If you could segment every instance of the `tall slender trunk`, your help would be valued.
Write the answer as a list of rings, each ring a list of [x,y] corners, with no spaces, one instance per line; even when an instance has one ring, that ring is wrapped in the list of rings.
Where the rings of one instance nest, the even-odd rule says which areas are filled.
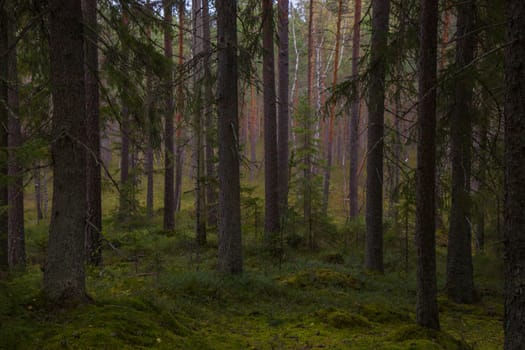
[[[147,218],[152,219],[154,215],[154,154],[153,145],[154,119],[153,80],[151,69],[146,66],[146,132],[147,132],[145,156],[145,169],[147,180],[146,206]],[[147,0],[146,5],[148,14],[153,15],[152,4]],[[148,41],[151,41],[151,29],[148,25],[146,28],[146,37]]]
[[[85,260],[85,228],[87,207],[86,188],[87,177],[86,172],[86,150],[83,145],[86,141],[86,109],[84,75],[84,47],[81,0],[50,0],[49,5],[49,31],[50,41],[51,87],[54,110],[52,128],[53,139],[52,148],[52,158],[54,163],[53,192],[53,202],[47,258],[44,270],[44,295],[55,304],[75,304],[85,301],[86,297],[84,264]]]
[[[119,215],[122,217],[127,217],[130,213],[130,192],[131,186],[129,177],[130,145],[130,113],[126,101],[122,98],[122,117],[120,125],[121,145],[120,168],[120,192],[119,197],[120,201],[119,206]],[[122,21],[124,26],[128,26],[128,20],[126,12],[123,12]],[[127,57],[126,48],[124,57]],[[125,90],[122,95],[126,96]],[[126,89],[125,85],[122,89]]]
[[[440,329],[437,299],[436,262],[435,242],[436,182],[436,100],[437,64],[437,35],[438,13],[438,0],[421,0],[420,30],[419,77],[418,136],[416,182],[416,243],[418,256],[416,321],[420,325],[427,328]]]
[[[316,245],[312,229],[312,190],[311,186],[312,180],[312,161],[310,151],[310,147],[312,140],[310,140],[312,123],[306,121],[305,126],[309,129],[304,131],[304,144],[305,154],[303,176],[304,178],[305,188],[303,208],[303,213],[305,222],[308,244],[310,248],[314,248]],[[309,119],[312,117],[313,84],[315,67],[314,66],[314,27],[313,23],[314,17],[314,0],[310,0],[309,6],[308,29],[308,60],[307,97]]]
[[[24,213],[24,197],[23,168],[17,154],[18,150],[22,144],[22,137],[19,113],[18,78],[17,53],[15,44],[16,30],[16,23],[13,18],[8,24],[9,30],[8,41],[11,48],[8,54],[8,64],[9,68],[8,75],[8,104],[9,108],[8,125],[8,174],[9,178],[8,195],[8,262],[10,267],[25,267],[25,256]]]
[[[217,196],[215,155],[214,148],[216,140],[216,134],[214,117],[214,113],[211,100],[212,101],[214,97],[213,90],[213,85],[211,68],[212,54],[211,46],[210,23],[211,19],[209,11],[209,0],[202,0],[203,34],[203,46],[204,86],[204,93],[205,133],[206,180],[206,194],[207,216],[207,226],[213,228],[217,227]]]
[[[507,33],[505,53],[505,135],[505,227],[504,231],[505,263],[505,314],[504,318],[505,340],[505,350],[522,350],[525,343],[525,295],[524,291],[525,271],[525,199],[525,105],[522,100],[525,95],[525,76],[522,71],[525,64],[525,2],[518,0],[508,0],[506,3]]]
[[[257,102],[253,83],[250,86],[250,106],[251,104],[250,113],[250,173],[250,182],[253,182],[255,177],[255,173],[257,158],[256,154],[257,138],[258,134],[257,133]]]
[[[282,222],[286,214],[288,203],[288,186],[289,176],[288,172],[289,154],[289,144],[288,140],[289,134],[289,37],[288,33],[289,13],[289,0],[278,0],[279,25],[278,29],[279,47],[279,82],[278,86],[279,90],[278,119],[278,184],[280,212]]]
[[[178,56],[178,71],[179,73],[177,77],[178,83],[177,82],[176,117],[176,141],[175,164],[176,167],[175,172],[175,210],[180,212],[182,191],[182,181],[184,150],[184,138],[182,117],[184,109],[184,94],[183,79],[184,49],[184,37],[185,25],[184,21],[185,13],[185,1],[180,1],[178,9],[179,21]]]
[[[352,106],[351,107],[351,113],[349,137],[349,193],[349,215],[350,219],[357,218],[359,209],[358,204],[358,165],[359,143],[359,106],[360,102],[359,73],[360,45],[360,28],[362,0],[355,0],[353,37],[352,50],[352,77],[354,85]]]
[[[385,86],[387,39],[389,22],[390,0],[373,0],[372,5],[372,28],[370,74],[368,104],[369,110],[367,156],[366,211],[366,268],[378,272],[383,272],[384,268],[383,263],[383,167],[384,123]]]
[[[201,0],[192,0],[192,7],[193,14],[192,19],[193,45],[192,47],[194,60],[196,60],[194,67],[193,81],[194,97],[193,126],[193,132],[195,168],[195,202],[196,224],[196,241],[198,245],[202,246],[206,244],[206,197],[204,177],[205,164],[204,153],[204,129],[205,109],[202,107],[204,102],[202,98],[204,81],[204,68],[202,59],[203,51],[203,27],[202,4]]]
[[[218,79],[217,96],[219,121],[218,125],[219,163],[218,169],[220,189],[219,196],[219,232],[218,271],[226,273],[235,274],[242,273],[243,268],[241,227],[240,218],[240,171],[238,135],[238,76],[237,53],[237,31],[236,27],[237,11],[237,0],[216,0],[218,41]]]
[[[7,84],[8,76],[8,17],[5,2],[0,5],[0,103],[0,173],[4,179],[7,179],[8,173],[7,162],[8,156],[7,152],[8,146],[8,110],[7,106],[8,96],[8,88]],[[8,196],[7,181],[3,180],[0,183],[0,270],[6,270],[8,266],[8,213],[7,209],[8,203]]]
[[[452,202],[450,216],[450,226],[448,240],[447,269],[447,294],[454,301],[460,303],[474,303],[475,297],[471,244],[471,201],[470,194],[471,172],[472,123],[473,113],[473,81],[468,72],[459,77],[455,85],[455,96],[451,119],[452,190],[451,197]],[[458,4],[456,55],[456,68],[460,70],[466,69],[472,62],[474,58],[475,37],[472,33],[474,28],[475,0],[469,0]]]
[[[170,67],[168,77],[166,80],[164,125],[164,168],[164,213],[163,228],[167,231],[173,231],[175,227],[175,201],[174,178],[175,167],[174,164],[174,124],[173,77],[173,70],[171,66],[173,58],[172,12],[173,8],[171,0],[163,0],[164,20],[164,54],[170,63]]]
[[[326,214],[329,202],[329,193],[331,172],[333,153],[333,132],[336,108],[336,104],[334,101],[330,107],[327,147],[327,164],[324,178],[323,199],[323,212]],[[334,92],[337,85],[337,80],[339,64],[341,32],[342,12],[342,7],[343,5],[342,0],[338,0],[338,12],[335,41],[335,53],[332,85]]]
[[[87,185],[86,190],[88,211],[87,215],[85,244],[86,248],[86,257],[88,264],[98,266],[102,264],[101,237],[102,224],[101,191],[100,123],[99,108],[98,73],[98,56],[97,9],[97,0],[82,0],[85,38],[85,78],[86,100],[87,128],[87,157],[86,161]]]
[[[279,204],[278,169],[277,136],[276,109],[275,70],[273,31],[273,13],[272,0],[262,0],[263,22],[263,79],[264,101],[264,148],[265,180],[265,239],[267,244],[272,245],[276,235],[279,231]]]

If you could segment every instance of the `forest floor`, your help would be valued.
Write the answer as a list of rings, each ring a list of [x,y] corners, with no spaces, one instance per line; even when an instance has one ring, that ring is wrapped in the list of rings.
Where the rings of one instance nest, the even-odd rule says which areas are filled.
[[[287,247],[280,260],[261,253],[260,237],[245,234],[245,273],[235,278],[215,273],[217,243],[215,235],[210,235],[208,245],[199,249],[193,244],[190,221],[178,226],[177,232],[170,235],[132,223],[126,227],[108,219],[105,223],[105,238],[112,244],[104,249],[104,266],[88,270],[87,287],[93,302],[73,309],[51,310],[42,303],[40,293],[42,277],[41,266],[44,258],[47,235],[46,225],[34,225],[27,228],[28,259],[30,263],[26,272],[13,274],[6,280],[0,282],[0,348],[5,349],[453,349],[501,349],[503,342],[502,318],[503,312],[501,270],[500,260],[488,254],[474,256],[476,285],[481,297],[480,302],[470,306],[453,304],[444,295],[439,297],[442,332],[426,331],[415,326],[415,261],[411,254],[409,261],[409,272],[405,271],[401,249],[387,241],[386,270],[384,275],[369,274],[362,269],[362,247],[345,248],[344,244],[315,252]],[[443,286],[445,251],[442,246],[438,251],[439,284]]]

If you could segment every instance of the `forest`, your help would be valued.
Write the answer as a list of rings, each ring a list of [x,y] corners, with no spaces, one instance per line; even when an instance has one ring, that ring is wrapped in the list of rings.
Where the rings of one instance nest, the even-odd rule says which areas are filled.
[[[0,349],[242,349],[525,350],[525,0],[0,0]]]

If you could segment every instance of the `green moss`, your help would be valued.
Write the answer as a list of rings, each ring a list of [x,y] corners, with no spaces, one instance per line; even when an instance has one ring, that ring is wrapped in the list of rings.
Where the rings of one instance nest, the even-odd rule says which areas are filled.
[[[359,306],[359,313],[364,316],[371,321],[381,323],[392,323],[407,322],[411,320],[407,312],[404,312],[393,307],[387,304],[379,303],[367,303]]]
[[[280,280],[283,285],[305,288],[317,288],[336,287],[348,289],[359,289],[362,287],[362,283],[351,275],[328,269],[319,268],[315,269],[304,270],[288,275]]]
[[[370,322],[364,317],[360,315],[355,315],[349,312],[338,310],[330,312],[326,316],[326,322],[333,327],[341,329],[356,328],[366,328],[370,327]]]
[[[438,331],[413,325],[409,326],[406,326],[396,331],[387,338],[389,340],[395,343],[400,343],[407,344],[407,342],[419,340],[430,342],[439,346],[437,349],[450,350],[467,350],[471,349],[468,345],[456,339],[448,333],[442,331]]]

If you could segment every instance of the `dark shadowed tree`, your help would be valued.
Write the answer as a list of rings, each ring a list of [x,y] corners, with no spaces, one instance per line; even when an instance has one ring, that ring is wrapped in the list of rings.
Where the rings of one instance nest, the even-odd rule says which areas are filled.
[[[87,157],[86,161],[87,185],[86,189],[87,197],[88,214],[86,225],[86,259],[89,264],[98,266],[102,263],[101,240],[102,221],[101,194],[100,120],[99,111],[98,70],[98,53],[97,12],[97,0],[82,0],[84,22],[85,44],[85,83],[86,105],[87,129]]]
[[[473,83],[472,72],[467,70],[466,73],[461,74],[456,81],[454,91],[453,108],[451,116],[451,134],[452,182],[450,224],[448,239],[447,270],[447,294],[454,301],[460,303],[473,303],[475,299],[471,245],[471,201],[470,194],[471,172],[472,125],[473,111]],[[475,10],[475,0],[470,0],[458,3],[456,41],[456,69],[464,70],[471,65],[474,57],[474,50],[475,38],[473,33]]]
[[[366,256],[365,260],[367,269],[383,273],[383,173],[384,117],[385,83],[387,48],[387,41],[390,7],[390,0],[372,0],[372,23],[371,54],[368,93],[369,118],[368,127],[367,166],[366,201]]]
[[[278,24],[279,52],[278,67],[279,75],[278,94],[279,98],[278,111],[278,177],[279,175],[278,183],[280,215],[285,216],[288,203],[288,191],[289,173],[288,169],[289,157],[289,144],[288,140],[289,132],[289,38],[288,31],[289,13],[289,0],[278,0],[278,15],[279,20]]]
[[[216,174],[216,163],[214,147],[216,136],[215,121],[212,100],[213,102],[213,84],[211,68],[211,61],[212,57],[210,27],[211,23],[211,19],[208,0],[202,0],[203,32],[203,42],[204,90],[204,99],[205,127],[206,136],[205,140],[206,174],[206,187],[207,225],[210,227],[217,227],[217,197]]]
[[[131,180],[129,175],[130,161],[130,134],[131,130],[130,119],[130,112],[125,98],[127,95],[126,90],[126,86],[122,86],[122,111],[120,127],[121,146],[120,169],[120,174],[119,213],[121,217],[128,216],[131,208],[131,202],[130,194]],[[122,23],[126,28],[128,25],[128,19],[127,14],[123,8],[122,19]],[[123,57],[127,58],[128,51],[126,47],[124,47]]]
[[[436,93],[437,71],[437,36],[438,14],[438,0],[421,0],[420,25],[420,34],[419,73],[418,136],[416,182],[416,242],[418,263],[417,272],[417,292],[416,321],[421,326],[434,329],[440,329],[437,298],[435,235],[435,222],[436,164]]]
[[[56,304],[66,303],[73,304],[86,300],[84,261],[85,225],[87,216],[86,183],[87,179],[86,170],[86,119],[84,72],[84,42],[82,18],[81,0],[50,0],[49,5],[49,28],[51,75],[51,88],[54,109],[52,127],[52,137],[53,141],[51,149],[54,169],[52,210],[47,258],[44,270],[44,295]]]
[[[177,75],[176,110],[176,140],[175,163],[175,210],[180,211],[182,192],[182,178],[184,151],[184,144],[183,121],[182,123],[184,108],[184,89],[182,76],[184,60],[184,44],[185,22],[185,0],[180,0],[178,3],[178,14],[179,18],[178,29],[178,70],[179,74]]]
[[[16,27],[15,16],[12,16],[8,24],[9,29],[8,40],[9,44],[8,63],[9,68],[8,75],[8,104],[9,108],[8,117],[8,174],[9,178],[8,195],[8,262],[10,267],[24,267],[26,255],[25,250],[24,221],[24,197],[23,168],[18,153],[19,148],[22,144],[21,124],[19,110],[18,72],[16,43],[15,39],[16,35]]]
[[[359,123],[360,101],[359,96],[360,92],[359,83],[359,72],[360,44],[361,12],[362,4],[362,0],[355,0],[353,36],[352,43],[352,77],[354,84],[354,94],[351,109],[351,113],[349,137],[349,208],[349,218],[357,218],[359,209],[358,204],[358,162],[359,140],[359,132],[358,134]]]
[[[525,2],[520,0],[507,0],[506,5],[507,29],[507,46],[505,50],[505,80],[506,86],[505,109],[505,224],[504,232],[505,260],[505,314],[504,318],[505,340],[505,350],[523,350],[525,346],[525,213],[525,106],[523,99],[525,92]]]
[[[218,120],[219,162],[218,168],[219,182],[219,230],[218,271],[233,274],[242,273],[243,265],[240,213],[240,171],[238,125],[238,72],[237,49],[237,0],[216,0],[218,41],[218,84],[217,88]]]
[[[204,75],[204,69],[202,57],[204,55],[203,48],[203,27],[202,4],[202,0],[192,0],[192,7],[193,14],[192,19],[192,38],[193,42],[192,49],[193,59],[195,60],[193,76],[193,139],[195,190],[196,237],[197,244],[201,246],[205,245],[207,240],[206,233],[206,191],[204,177],[205,179],[204,128],[205,110],[203,105],[209,101],[203,101]]]
[[[7,162],[8,156],[7,152],[8,146],[8,111],[7,107],[8,95],[7,79],[8,75],[8,16],[5,1],[0,2],[0,269],[7,269],[8,265],[8,214],[7,209],[8,201],[7,178]]]
[[[279,190],[277,138],[276,101],[275,76],[273,16],[273,0],[262,0],[263,42],[263,72],[264,116],[264,154],[265,176],[265,222],[264,226],[265,238],[267,244],[272,245],[276,235],[279,231]]]
[[[175,229],[175,203],[174,180],[175,165],[174,164],[174,120],[173,79],[173,71],[170,64],[169,74],[166,80],[165,102],[164,131],[164,160],[165,164],[164,177],[164,217],[163,226],[164,230],[171,231]],[[173,54],[172,15],[172,0],[163,0],[164,20],[164,55],[172,64]]]

